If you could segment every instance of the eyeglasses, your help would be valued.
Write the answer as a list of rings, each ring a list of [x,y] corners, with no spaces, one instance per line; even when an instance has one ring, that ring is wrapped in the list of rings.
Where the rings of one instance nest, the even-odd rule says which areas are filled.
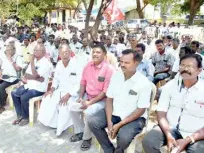
[[[196,68],[195,66],[189,65],[180,65],[179,68],[182,69],[186,69],[187,67],[188,70],[192,70]]]

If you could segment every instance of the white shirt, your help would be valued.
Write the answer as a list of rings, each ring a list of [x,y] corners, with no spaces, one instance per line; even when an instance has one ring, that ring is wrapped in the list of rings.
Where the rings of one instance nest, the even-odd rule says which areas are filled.
[[[35,63],[35,67],[39,75],[45,79],[43,80],[45,81],[41,82],[34,80],[27,80],[27,84],[26,84],[23,86],[27,89],[33,89],[41,92],[45,92],[47,89],[47,87],[49,79],[52,69],[51,63],[44,57],[38,61],[35,58],[34,65]],[[31,63],[28,67],[28,69],[26,71],[27,74],[31,74],[32,76]]]
[[[59,54],[59,49],[58,49],[55,47],[53,47],[51,53],[50,57],[54,59],[52,60],[56,63],[57,63]]]
[[[77,54],[81,54],[86,53],[84,54],[91,55],[92,54],[92,50],[89,46],[85,47],[82,46],[78,51]]]
[[[71,49],[74,53],[77,53],[80,49],[82,46],[82,44],[78,42],[76,44],[72,43],[69,44],[71,45],[69,45]]]
[[[198,82],[190,88],[188,89],[184,87],[182,87],[182,80],[180,79],[174,79],[167,83],[167,85],[163,89],[161,94],[157,108],[157,111],[160,111],[167,112],[167,119],[171,128],[175,128],[178,127],[180,132],[184,138],[191,135],[198,130],[202,128],[203,128],[204,124],[204,89],[203,91],[204,81],[202,80],[198,80]],[[179,120],[180,117],[180,122]],[[179,123],[179,128],[178,126]]]
[[[179,45],[177,49],[169,48],[167,51],[171,53],[175,58],[175,59],[179,58],[180,49]]]
[[[1,66],[2,70],[2,74],[5,75],[12,76],[14,76],[8,79],[5,79],[5,81],[10,82],[14,82],[17,78],[17,73],[13,65],[8,59],[7,57],[5,58],[3,58],[2,61],[2,68]],[[17,65],[22,68],[23,68],[23,58],[19,55],[15,54],[12,58],[15,63],[16,61],[16,65]]]
[[[121,57],[122,55],[122,51],[123,51],[127,49],[125,45],[120,43],[119,42],[116,46],[117,53],[117,57]]]
[[[147,78],[142,74],[138,71],[129,79],[125,81],[124,74],[122,70],[118,70],[111,78],[109,87],[107,91],[107,97],[112,98],[113,98],[113,115],[118,116],[123,120],[124,119],[134,111],[138,108],[149,108],[150,104],[151,89],[152,89],[151,85]],[[141,116],[146,118],[147,116],[146,112]]]
[[[78,67],[77,60],[75,58],[71,58],[69,63],[66,68],[61,61],[58,62],[56,67],[53,82],[52,87],[54,87],[56,89],[60,89],[61,91],[65,91],[65,92],[70,94],[72,96],[77,96],[80,86],[80,82],[82,74],[82,69],[81,71]]]

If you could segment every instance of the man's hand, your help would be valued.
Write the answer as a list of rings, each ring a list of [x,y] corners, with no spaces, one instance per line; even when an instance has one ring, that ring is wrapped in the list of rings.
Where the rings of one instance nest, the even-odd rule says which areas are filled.
[[[177,148],[177,143],[175,139],[171,134],[172,133],[168,133],[167,136],[167,143],[168,151],[171,152],[176,146]]]
[[[59,105],[63,106],[67,105],[67,103],[70,97],[70,94],[67,94],[61,98],[59,104]]]
[[[81,98],[80,98],[75,102],[79,103],[83,103],[83,99]]]
[[[34,63],[34,60],[35,58],[33,54],[30,54],[30,62]]]
[[[108,123],[108,134],[111,138],[111,134],[113,129],[113,125],[112,121]]]
[[[120,123],[118,123],[114,125],[113,126],[111,134],[111,139],[115,139],[116,135],[121,127]]]
[[[177,140],[176,141],[178,150],[177,153],[179,153],[185,150],[185,149],[189,143],[186,139],[179,139]]]
[[[51,89],[45,93],[44,96],[45,97],[47,97],[49,94],[51,98],[52,96],[54,91],[55,90]]]
[[[27,84],[27,79],[24,77],[22,77],[21,80],[23,84]]]
[[[91,101],[85,101],[81,103],[82,105],[83,106],[79,108],[85,110],[86,109],[91,105]]]

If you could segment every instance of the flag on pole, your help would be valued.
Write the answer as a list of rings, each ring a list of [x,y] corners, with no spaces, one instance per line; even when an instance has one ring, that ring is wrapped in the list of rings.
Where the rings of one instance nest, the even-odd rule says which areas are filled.
[[[107,20],[109,24],[111,24],[117,21],[124,20],[125,18],[123,12],[122,13],[121,9],[118,8],[118,1],[116,0],[112,0],[108,7],[107,8],[104,13],[104,15]]]

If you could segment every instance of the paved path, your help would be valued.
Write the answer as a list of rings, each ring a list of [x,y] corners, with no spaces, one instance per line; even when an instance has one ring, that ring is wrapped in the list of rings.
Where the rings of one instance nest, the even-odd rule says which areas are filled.
[[[7,110],[1,114],[0,115],[0,153],[81,153],[80,148],[81,142],[74,143],[70,143],[69,138],[73,134],[67,131],[63,133],[61,137],[56,137],[55,132],[55,130],[47,127],[45,127],[39,123],[35,122],[34,127],[29,127],[29,125],[23,126],[25,127],[20,127],[17,125],[15,126],[11,124],[12,122],[16,117],[14,111]],[[92,148],[88,151],[82,153],[98,153],[97,149],[96,149],[95,145],[92,145]]]

